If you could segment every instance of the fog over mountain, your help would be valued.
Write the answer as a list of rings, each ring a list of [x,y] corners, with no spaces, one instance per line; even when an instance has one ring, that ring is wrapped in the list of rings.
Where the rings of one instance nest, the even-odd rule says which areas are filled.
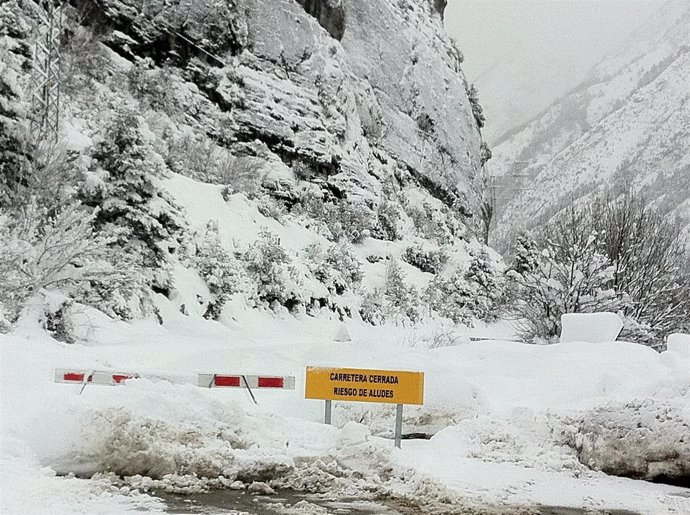
[[[464,69],[470,81],[476,83],[487,120],[484,135],[491,144],[508,130],[527,121],[584,79],[590,69],[606,55],[616,49],[626,37],[664,4],[667,0],[450,0],[446,10],[445,23],[448,31],[457,41],[465,56]]]

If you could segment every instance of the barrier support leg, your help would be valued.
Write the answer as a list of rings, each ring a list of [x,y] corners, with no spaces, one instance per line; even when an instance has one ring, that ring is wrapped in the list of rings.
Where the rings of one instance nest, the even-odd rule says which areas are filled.
[[[89,373],[84,375],[84,379],[80,389],[77,395],[81,395],[85,389],[85,388],[92,377],[94,372],[92,369]]]
[[[324,420],[325,424],[330,425],[331,425],[332,419],[332,401],[330,400],[325,400],[325,415]]]
[[[402,425],[403,409],[403,404],[397,404],[396,407],[395,435],[395,447],[401,448]]]
[[[254,404],[258,404],[251,388],[249,385],[249,384],[245,375],[242,375],[242,378],[247,389],[254,403]]]

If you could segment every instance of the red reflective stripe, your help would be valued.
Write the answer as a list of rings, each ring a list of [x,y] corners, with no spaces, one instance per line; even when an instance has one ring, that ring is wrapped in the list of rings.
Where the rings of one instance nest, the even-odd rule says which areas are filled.
[[[68,381],[76,381],[83,382],[85,376],[84,374],[76,373],[67,373],[63,375],[63,380]]]
[[[130,375],[118,374],[114,374],[112,377],[113,381],[117,384],[127,379],[131,379],[135,376]]]
[[[284,388],[284,378],[280,377],[258,377],[258,388]]]
[[[220,376],[216,375],[214,378],[214,386],[233,386],[235,387],[240,386],[240,376]]]

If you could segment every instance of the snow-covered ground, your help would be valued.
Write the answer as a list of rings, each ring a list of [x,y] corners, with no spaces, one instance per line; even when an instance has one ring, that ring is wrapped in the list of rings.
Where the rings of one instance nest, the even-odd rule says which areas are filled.
[[[1,398],[0,507],[3,514],[54,513],[119,513],[138,510],[163,511],[166,505],[149,493],[156,491],[191,493],[217,487],[290,489],[360,497],[385,496],[418,506],[423,513],[450,513],[462,506],[480,506],[500,514],[539,504],[630,510],[649,514],[690,513],[688,490],[609,476],[594,469],[639,476],[690,470],[690,344],[680,339],[662,354],[633,343],[566,343],[543,347],[515,343],[511,325],[505,322],[468,328],[438,321],[376,327],[352,318],[345,323],[351,342],[336,342],[344,327],[338,316],[325,308],[290,314],[286,310],[250,309],[240,294],[225,306],[219,322],[206,320],[195,306],[209,291],[196,273],[179,262],[174,269],[176,291],[153,298],[163,324],[152,318],[128,323],[111,319],[99,311],[76,304],[70,311],[76,344],[59,343],[38,327],[41,306],[28,306],[13,333],[0,336],[0,392]],[[323,425],[323,402],[303,399],[305,367],[312,365],[425,371],[425,405],[405,408],[404,431],[436,434],[428,441],[404,441],[402,451],[392,448],[394,406],[364,403],[334,404],[334,427]],[[264,226],[277,235],[288,252],[295,255],[308,243],[328,244],[323,237],[289,220],[281,224],[264,216],[240,194],[223,201],[219,188],[174,175],[164,184],[184,209],[192,228],[201,231],[210,220],[217,220],[219,237],[226,248],[244,250]],[[193,385],[197,373],[231,373],[289,375],[296,377],[295,391],[256,391],[257,406],[244,390],[206,389]],[[365,267],[364,284],[374,288],[383,282],[386,256],[399,256],[405,244],[369,239],[354,248]],[[82,386],[53,383],[55,368],[92,369],[137,373],[144,377],[116,386]],[[463,263],[477,241],[458,241],[449,252],[453,260]],[[402,262],[408,281],[422,288],[432,276]],[[383,257],[381,263],[365,260],[373,254]],[[324,288],[319,284],[304,283],[303,288]]]
[[[632,510],[649,514],[690,513],[688,490],[609,476],[591,470],[578,461],[575,442],[586,437],[577,423],[604,408],[621,428],[633,430],[662,409],[669,425],[656,425],[650,437],[681,452],[689,450],[676,433],[690,424],[690,355],[680,342],[661,355],[643,346],[620,342],[604,344],[571,343],[537,347],[502,341],[468,342],[471,330],[456,329],[455,346],[429,349],[438,325],[372,327],[357,321],[347,323],[352,342],[334,342],[342,324],[331,316],[294,318],[232,306],[234,321],[224,325],[182,315],[162,297],[157,300],[166,321],[115,322],[88,308],[82,314],[84,343],[70,345],[57,342],[33,327],[29,317],[11,336],[0,336],[2,404],[2,513],[116,513],[140,509],[159,512],[165,505],[144,493],[146,489],[191,492],[210,487],[266,481],[276,488],[352,493],[374,491],[431,506],[460,502],[471,505],[559,505]],[[390,440],[372,435],[390,433],[394,416],[391,407],[376,404],[336,404],[334,422],[343,429],[322,425],[323,403],[304,399],[304,369],[309,365],[421,370],[426,373],[425,406],[406,408],[404,431],[437,432],[430,441],[405,441],[398,452]],[[295,391],[257,391],[256,407],[244,390],[203,389],[191,384],[194,372],[291,374],[297,378]],[[80,396],[80,386],[53,383],[54,368],[92,368],[166,375],[175,381],[140,379],[115,387],[88,385]],[[90,480],[61,476],[71,472]],[[624,408],[637,402],[637,411]],[[126,477],[121,482],[108,472]]]

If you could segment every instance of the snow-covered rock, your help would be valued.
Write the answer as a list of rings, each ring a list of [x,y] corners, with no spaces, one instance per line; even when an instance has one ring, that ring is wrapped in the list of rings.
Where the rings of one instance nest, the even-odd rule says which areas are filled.
[[[274,0],[235,0],[221,7],[212,1],[197,2],[184,19],[182,2],[148,6],[142,10],[135,0],[119,0],[93,4],[101,15],[85,19],[103,33],[106,43],[127,59],[150,58],[154,66],[171,65],[183,72],[182,82],[173,86],[181,104],[191,113],[185,121],[236,151],[257,155],[259,142],[287,165],[318,182],[339,198],[358,198],[371,207],[378,205],[387,169],[399,178],[417,183],[462,212],[470,225],[479,225],[481,137],[467,93],[468,85],[459,64],[461,59],[444,30],[442,19],[444,1],[404,0],[393,2],[359,0],[302,2]],[[114,27],[125,32],[130,40],[110,37]],[[215,32],[201,21],[210,15],[216,18]]]

